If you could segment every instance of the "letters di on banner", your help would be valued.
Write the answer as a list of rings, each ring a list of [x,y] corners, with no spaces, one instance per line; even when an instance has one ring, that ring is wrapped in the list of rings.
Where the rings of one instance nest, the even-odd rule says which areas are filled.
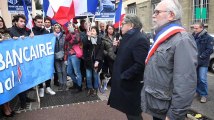
[[[24,13],[23,2],[22,0],[8,0],[8,11],[11,13]],[[32,11],[32,0],[25,0],[25,3],[28,7],[29,11]]]
[[[52,34],[46,34],[48,35],[35,36],[32,38],[27,37],[23,40],[21,39],[15,40],[11,39],[0,42],[0,97],[0,105],[11,100],[13,98],[18,94],[39,84],[51,78],[52,78],[54,70],[54,50],[56,37]]]

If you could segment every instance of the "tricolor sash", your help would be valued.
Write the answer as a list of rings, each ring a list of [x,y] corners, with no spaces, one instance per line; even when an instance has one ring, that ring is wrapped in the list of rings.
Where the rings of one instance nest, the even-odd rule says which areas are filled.
[[[160,32],[159,31],[155,37],[154,41],[155,41],[153,45],[149,51],[149,52],[146,59],[145,63],[147,64],[149,60],[154,53],[156,51],[160,44],[161,44],[165,41],[171,36],[182,31],[185,31],[185,29],[179,25],[177,24],[173,24],[175,23],[171,24],[167,26],[165,26]]]

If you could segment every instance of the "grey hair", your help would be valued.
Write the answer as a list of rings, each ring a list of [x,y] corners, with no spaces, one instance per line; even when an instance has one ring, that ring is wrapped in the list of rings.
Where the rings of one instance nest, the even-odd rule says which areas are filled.
[[[166,8],[168,12],[169,11],[173,12],[175,16],[175,20],[180,20],[182,17],[182,7],[178,0],[163,0],[161,1],[165,1],[167,4]]]
[[[132,23],[134,26],[134,28],[139,28],[140,30],[143,26],[139,18],[140,17],[136,17],[138,16],[134,14],[126,14],[124,18],[124,22],[128,23]]]
[[[104,24],[105,26],[105,22],[100,22],[100,24],[98,25]]]

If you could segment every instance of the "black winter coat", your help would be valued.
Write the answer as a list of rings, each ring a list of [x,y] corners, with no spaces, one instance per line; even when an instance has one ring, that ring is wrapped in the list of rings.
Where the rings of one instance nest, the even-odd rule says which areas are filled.
[[[26,28],[19,28],[16,26],[12,26],[10,29],[10,35],[12,38],[15,37],[25,36],[29,36],[30,32],[31,31],[27,31]]]
[[[114,63],[113,70],[111,89],[108,104],[112,107],[125,113],[131,115],[140,115],[142,111],[141,110],[141,90],[143,86],[143,76],[145,64],[145,60],[147,56],[149,49],[149,42],[145,35],[141,33],[139,29],[133,29],[128,31],[123,37],[120,43],[115,61]]]
[[[103,48],[102,41],[100,36],[97,37],[97,45],[93,45],[89,39],[88,41],[88,37],[85,32],[83,32],[80,34],[80,38],[83,44],[83,55],[84,63],[86,68],[93,69],[94,67],[95,60],[96,61],[100,62],[99,63],[99,71],[101,68],[103,57]]]
[[[213,52],[213,38],[209,35],[205,29],[200,33],[198,34],[194,34],[193,32],[193,35],[195,39],[197,45],[198,51],[198,66],[201,67],[208,67],[209,65],[210,56]]]
[[[107,36],[101,38],[104,39],[102,41],[104,52],[104,56],[113,61],[116,57],[116,53],[115,55],[116,49],[114,45],[113,47],[113,43],[114,37],[112,41],[109,37],[110,36],[105,35]]]
[[[44,28],[40,28],[36,26],[32,28],[34,35],[38,35],[49,34],[49,32]]]

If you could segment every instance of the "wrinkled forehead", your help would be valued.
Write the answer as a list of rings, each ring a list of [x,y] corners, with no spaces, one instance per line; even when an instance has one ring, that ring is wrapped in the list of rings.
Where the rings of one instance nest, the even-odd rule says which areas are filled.
[[[165,12],[167,3],[166,1],[161,1],[155,8],[155,10],[164,10]]]

